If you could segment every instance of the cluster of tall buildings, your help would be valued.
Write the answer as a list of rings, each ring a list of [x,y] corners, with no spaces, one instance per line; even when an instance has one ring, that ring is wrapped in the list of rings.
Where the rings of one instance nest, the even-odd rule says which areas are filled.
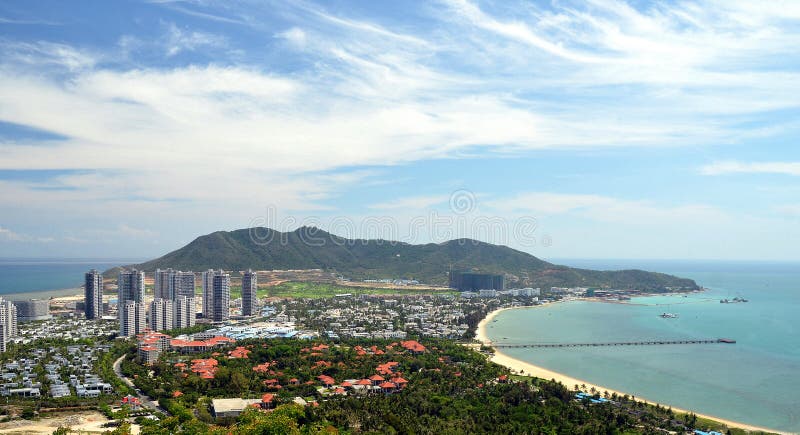
[[[155,299],[174,300],[181,296],[194,298],[195,294],[195,273],[190,271],[185,272],[181,271],[176,271],[170,268],[165,270],[157,269],[154,275],[154,295]]]
[[[157,269],[154,274],[154,299],[145,307],[145,272],[134,269],[120,271],[118,278],[118,312],[120,336],[132,336],[140,334],[146,329],[158,331],[195,326],[195,276],[193,272],[170,269]],[[209,269],[201,274],[203,306],[203,317],[215,322],[221,322],[229,319],[231,283],[230,275],[222,270]],[[103,279],[101,273],[96,270],[92,270],[85,274],[85,310],[87,319],[97,319],[103,316]],[[250,269],[242,273],[242,315],[250,316],[257,314],[257,274]]]
[[[169,268],[164,270],[158,268],[154,275],[154,299],[150,305],[150,329],[154,331],[161,331],[179,328],[187,328],[195,325],[195,274],[191,271],[182,271]]]
[[[179,328],[187,328],[195,325],[195,301],[193,297],[179,296],[174,300],[159,298],[154,299],[150,304],[150,329],[154,331],[161,331]]]

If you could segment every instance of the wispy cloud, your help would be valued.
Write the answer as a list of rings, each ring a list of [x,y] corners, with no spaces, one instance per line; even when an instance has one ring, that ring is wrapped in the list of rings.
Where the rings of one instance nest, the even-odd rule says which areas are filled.
[[[62,24],[57,22],[52,21],[33,19],[17,19],[5,17],[0,16],[0,24],[25,25],[40,25],[55,26]]]
[[[24,65],[29,67],[40,68],[48,66],[62,68],[75,72],[93,67],[97,62],[98,56],[85,50],[78,49],[70,45],[45,41],[37,41],[33,42],[5,40],[0,39],[0,53],[4,58],[1,65],[20,67]]]
[[[284,39],[297,48],[301,49],[305,47],[307,42],[307,36],[305,31],[298,27],[293,27],[285,31],[280,32],[275,35],[278,38]]]
[[[35,39],[0,41],[0,120],[53,133],[66,139],[45,142],[28,140],[0,143],[0,169],[90,169],[53,180],[60,191],[37,190],[31,183],[0,180],[0,199],[43,213],[44,204],[77,214],[110,213],[119,218],[165,214],[183,220],[187,214],[206,215],[221,200],[238,220],[252,211],[253,203],[278,203],[291,210],[324,210],[324,201],[373,176],[358,169],[440,159],[527,155],[547,149],[565,150],[622,147],[676,147],[741,143],[756,134],[768,138],[798,127],[772,113],[799,109],[800,78],[795,53],[800,41],[800,7],[792,3],[758,5],[740,0],[706,0],[649,4],[607,0],[551,2],[547,4],[447,0],[446,8],[412,7],[415,17],[381,15],[368,8],[338,9],[310,2],[252,2],[158,1],[158,5],[189,17],[170,14],[175,23],[159,21],[147,32],[119,37],[117,46],[103,50],[81,43]],[[589,192],[582,194],[530,193],[510,201],[495,201],[495,209],[549,215],[576,213],[607,219],[673,214],[705,219],[719,211],[701,204],[665,206],[654,202],[621,199]],[[797,163],[722,161],[701,168],[703,174],[758,172],[798,175]],[[442,197],[435,194],[372,204],[373,210],[435,206]]]
[[[779,213],[796,218],[800,218],[800,204],[785,204],[780,206],[775,207],[775,210]]]
[[[448,201],[448,197],[444,195],[433,195],[429,196],[425,196],[405,197],[372,204],[370,204],[368,208],[380,210],[408,210],[420,212],[435,206],[444,204]]]
[[[800,162],[751,162],[729,161],[719,161],[704,166],[700,168],[700,172],[705,175],[747,174],[775,174],[796,176],[800,176]]]
[[[19,233],[11,230],[7,228],[0,226],[0,241],[30,243],[30,242],[37,243],[50,243],[56,241],[56,239],[52,237],[36,237],[26,234]]]
[[[540,217],[571,214],[577,216],[608,222],[630,222],[651,225],[657,222],[670,221],[692,222],[715,221],[726,218],[727,214],[718,208],[705,204],[685,204],[669,205],[659,204],[652,201],[623,199],[604,195],[543,192],[526,192],[509,197],[488,201],[487,205],[494,209]]]
[[[178,54],[183,51],[193,51],[205,48],[218,48],[227,46],[227,41],[225,37],[206,32],[188,30],[182,29],[173,23],[169,23],[165,45],[167,56],[173,56]]]
[[[5,240],[16,241],[23,241],[26,237],[15,232],[9,229],[0,226],[0,238]]]

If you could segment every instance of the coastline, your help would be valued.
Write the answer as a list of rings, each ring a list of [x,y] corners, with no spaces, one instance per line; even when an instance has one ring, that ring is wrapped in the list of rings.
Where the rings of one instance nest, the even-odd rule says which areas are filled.
[[[554,380],[563,384],[570,389],[577,385],[584,385],[588,389],[594,388],[602,395],[605,391],[609,394],[615,393],[619,396],[633,396],[632,394],[623,392],[588,382],[529,363],[512,357],[493,348],[494,352],[491,361],[506,367],[515,372],[548,380]],[[636,400],[653,405],[658,404],[663,407],[670,407],[676,413],[692,413],[702,418],[716,421],[732,428],[737,428],[755,432],[775,433],[785,435],[791,435],[791,433],[757,426],[725,419],[680,408],[666,404],[649,400],[636,395]],[[504,311],[522,308],[534,309],[538,306],[529,306],[527,307],[516,307],[500,308],[489,313],[477,325],[475,338],[484,345],[491,346],[491,342],[486,331],[487,325],[494,320],[496,316]]]
[[[27,292],[0,294],[4,299],[15,301],[13,300],[43,299],[46,300],[56,298],[79,296],[83,296],[83,289],[80,287],[75,287],[73,288],[68,288],[48,290],[42,290]]]

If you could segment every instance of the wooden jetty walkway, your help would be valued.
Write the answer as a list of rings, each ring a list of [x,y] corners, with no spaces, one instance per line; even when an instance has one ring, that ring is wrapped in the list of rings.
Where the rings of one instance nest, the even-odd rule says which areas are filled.
[[[572,343],[525,343],[521,344],[507,343],[490,343],[491,347],[502,348],[559,348],[582,347],[602,347],[625,346],[673,345],[686,344],[715,344],[719,343],[730,344],[736,343],[736,341],[731,339],[722,338],[718,339],[692,340],[659,340],[641,341],[619,342]]]

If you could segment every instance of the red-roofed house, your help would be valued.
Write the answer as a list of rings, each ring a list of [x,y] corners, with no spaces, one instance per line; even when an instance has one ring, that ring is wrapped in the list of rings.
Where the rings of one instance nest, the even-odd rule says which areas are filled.
[[[409,382],[401,377],[397,377],[393,379],[391,379],[391,382],[395,384],[401,389],[405,387],[408,383]]]
[[[270,362],[266,362],[261,364],[257,365],[252,368],[253,371],[259,373],[267,373],[269,370],[271,364]]]
[[[235,348],[235,349],[228,352],[228,358],[231,359],[241,359],[248,358],[249,355],[251,351],[249,349],[240,346]]]
[[[261,408],[264,409],[270,409],[274,408],[275,404],[274,398],[274,394],[268,393],[267,393],[262,396],[261,403]]]
[[[397,388],[396,384],[386,381],[388,382],[384,382],[379,385],[382,391],[386,393],[390,393],[395,391]]]
[[[414,354],[418,354],[426,352],[426,348],[421,344],[415,340],[409,340],[407,341],[403,341],[400,343],[403,348]]]

